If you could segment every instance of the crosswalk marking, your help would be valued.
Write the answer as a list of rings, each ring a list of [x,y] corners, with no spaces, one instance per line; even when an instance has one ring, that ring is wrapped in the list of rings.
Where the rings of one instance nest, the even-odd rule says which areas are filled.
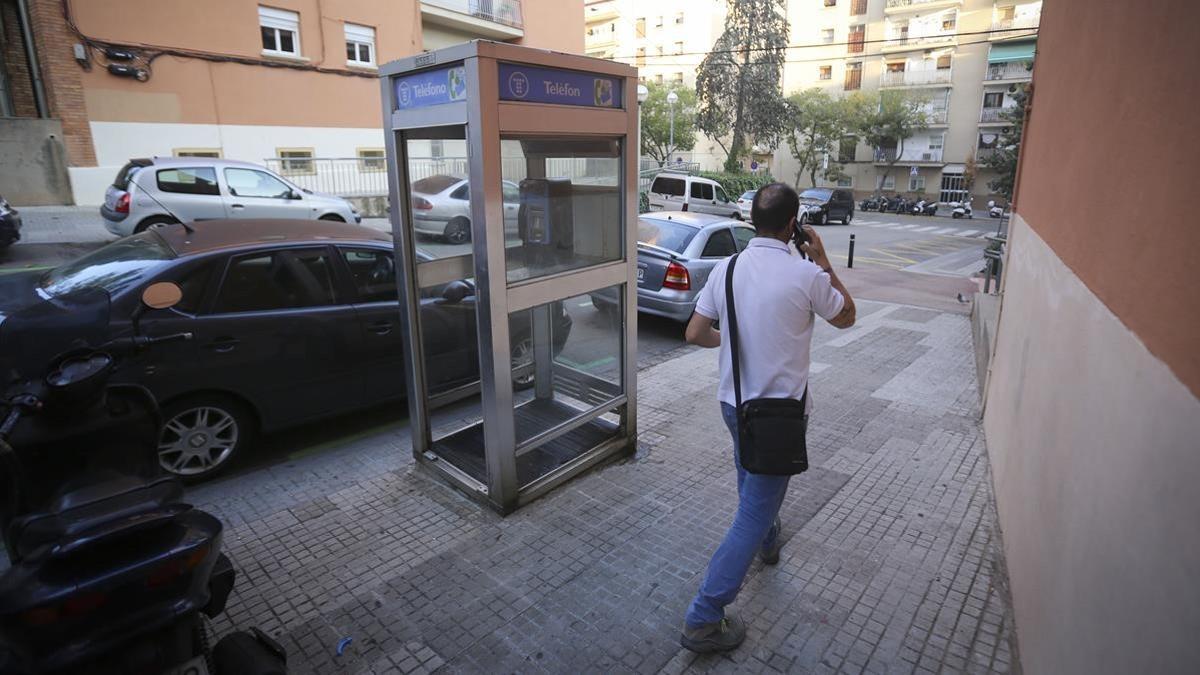
[[[991,235],[993,231],[976,229],[960,230],[954,227],[923,226],[919,223],[911,223],[903,224],[895,222],[863,221],[855,221],[855,225],[879,229],[886,229],[898,231],[909,231],[913,233],[923,233],[937,235],[984,239]]]
[[[935,234],[942,235],[955,232],[957,228],[950,227],[941,228],[936,230],[931,233]]]
[[[916,225],[910,224],[908,225],[901,225],[896,228],[897,229],[904,230],[908,230],[917,227]]]
[[[936,227],[932,226],[925,226],[927,227],[922,227],[915,230],[913,231],[916,232],[928,232],[937,229]]]
[[[956,236],[968,237],[979,234],[982,231],[978,230],[967,230],[956,233]]]

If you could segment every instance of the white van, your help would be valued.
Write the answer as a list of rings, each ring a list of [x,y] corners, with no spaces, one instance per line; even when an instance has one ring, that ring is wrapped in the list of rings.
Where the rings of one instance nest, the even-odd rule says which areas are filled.
[[[660,173],[653,179],[649,191],[649,205],[651,211],[687,211],[712,214],[738,220],[742,219],[737,203],[729,198],[721,186],[713,180],[701,177],[674,173]]]

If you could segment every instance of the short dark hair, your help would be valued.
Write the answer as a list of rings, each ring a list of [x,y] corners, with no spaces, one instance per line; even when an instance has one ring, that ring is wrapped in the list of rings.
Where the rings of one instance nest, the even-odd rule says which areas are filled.
[[[757,191],[752,203],[751,218],[754,226],[762,234],[778,234],[784,231],[791,219],[797,216],[799,208],[799,197],[797,192],[790,186],[784,183],[776,182],[764,186]]]

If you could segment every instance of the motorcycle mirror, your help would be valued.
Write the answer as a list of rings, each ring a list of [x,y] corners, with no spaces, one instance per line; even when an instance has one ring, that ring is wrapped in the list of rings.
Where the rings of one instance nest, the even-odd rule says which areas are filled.
[[[149,285],[143,292],[141,298],[143,304],[152,309],[168,309],[179,303],[182,299],[182,290],[175,282],[159,282]]]

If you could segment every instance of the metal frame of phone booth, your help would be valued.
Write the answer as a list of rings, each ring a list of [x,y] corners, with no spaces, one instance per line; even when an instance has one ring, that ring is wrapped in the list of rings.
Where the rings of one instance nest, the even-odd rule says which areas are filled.
[[[394,61],[380,67],[387,163],[413,452],[417,461],[475,499],[506,514],[612,456],[633,451],[636,444],[636,338],[637,70],[609,61],[485,41],[474,41]],[[444,174],[466,173],[468,214],[445,222],[446,241],[458,240],[469,221],[470,240],[455,246],[417,238],[436,206],[428,196],[413,196],[418,187],[441,180]],[[455,331],[473,320],[478,363],[440,351],[455,341],[441,338],[437,330]],[[417,158],[436,142],[466,149],[455,168],[445,158]],[[478,377],[444,386],[439,379],[462,370]]]

